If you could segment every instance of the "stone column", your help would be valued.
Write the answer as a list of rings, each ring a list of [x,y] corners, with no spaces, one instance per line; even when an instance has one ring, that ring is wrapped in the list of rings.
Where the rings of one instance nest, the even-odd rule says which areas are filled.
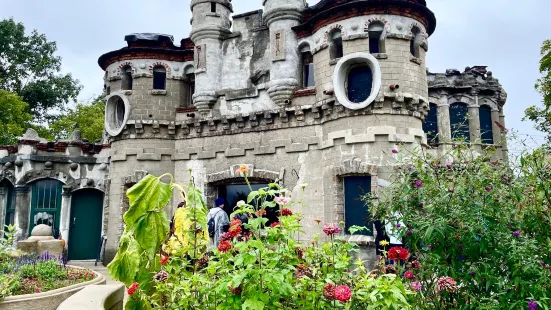
[[[3,227],[4,225],[4,220],[6,215],[7,195],[7,188],[3,187],[0,187],[0,223],[1,223],[0,227]],[[0,239],[3,235],[3,233],[4,229],[0,229]]]
[[[468,107],[469,121],[470,142],[479,144],[481,142],[480,123],[479,108],[480,107],[472,105]]]
[[[61,206],[60,215],[60,228],[59,226],[60,233],[63,239],[66,240],[66,244],[68,245],[69,237],[69,233],[72,223],[71,214],[72,186],[63,185],[63,190]]]
[[[15,206],[15,222],[18,229],[17,236],[17,240],[21,240],[27,238],[29,234],[29,221],[33,220],[29,218],[30,214],[31,203],[30,186],[24,185],[17,185],[15,188],[16,203]]]
[[[498,132],[500,136],[500,139],[502,147],[502,159],[507,163],[509,159],[509,155],[507,141],[506,133],[501,133],[501,128],[498,127]],[[505,129],[506,127],[505,121],[505,117],[502,105],[499,109],[499,122]],[[494,116],[492,112],[492,122]]]
[[[445,95],[439,99],[438,104],[438,114],[437,119],[438,123],[438,127],[439,143],[447,143],[451,141],[451,131],[450,118],[449,105],[447,95]]]

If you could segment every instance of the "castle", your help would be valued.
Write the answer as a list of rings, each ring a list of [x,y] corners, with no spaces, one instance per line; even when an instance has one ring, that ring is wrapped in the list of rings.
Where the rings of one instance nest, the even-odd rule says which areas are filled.
[[[479,149],[496,148],[493,160],[506,160],[507,152],[503,131],[504,121],[503,107],[508,97],[496,78],[482,66],[436,73],[427,72],[426,61],[430,36],[436,29],[436,19],[424,0],[324,0],[309,8],[304,0],[262,0],[263,10],[234,15],[231,0],[191,0],[191,34],[177,45],[170,35],[139,33],[126,36],[127,47],[101,55],[99,65],[104,71],[106,109],[104,142],[96,143],[83,142],[77,131],[68,141],[47,142],[30,129],[16,145],[0,147],[0,215],[3,221],[17,224],[20,238],[25,238],[36,224],[44,223],[53,226],[68,241],[69,259],[91,259],[96,257],[102,236],[106,236],[105,263],[114,257],[123,228],[122,214],[129,208],[125,191],[148,173],[156,175],[171,173],[179,184],[187,184],[192,176],[210,207],[216,197],[224,197],[231,206],[248,192],[243,179],[234,172],[241,165],[248,166],[254,189],[276,181],[290,189],[295,197],[302,197],[302,184],[308,183],[303,198],[309,208],[303,210],[306,237],[318,229],[315,220],[365,226],[368,212],[358,197],[367,192],[375,194],[390,176],[395,156],[392,151],[422,147],[437,154],[453,146],[452,138],[462,138],[476,144]],[[373,233],[349,238],[365,247],[373,244]]]

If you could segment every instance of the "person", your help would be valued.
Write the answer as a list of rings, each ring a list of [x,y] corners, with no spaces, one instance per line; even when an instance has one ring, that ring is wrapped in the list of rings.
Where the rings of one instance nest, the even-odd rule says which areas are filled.
[[[211,240],[209,247],[218,247],[219,241],[221,235],[228,230],[229,226],[229,218],[227,214],[224,210],[225,200],[219,197],[215,201],[215,207],[210,210],[207,215],[207,222],[214,218],[215,229],[214,232],[214,236]]]

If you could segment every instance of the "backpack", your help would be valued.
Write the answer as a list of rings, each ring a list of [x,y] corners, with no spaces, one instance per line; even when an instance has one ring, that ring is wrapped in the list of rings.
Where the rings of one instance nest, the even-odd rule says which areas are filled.
[[[209,237],[214,238],[215,234],[215,218],[218,213],[223,210],[220,210],[214,214],[212,218],[208,221],[208,231]]]

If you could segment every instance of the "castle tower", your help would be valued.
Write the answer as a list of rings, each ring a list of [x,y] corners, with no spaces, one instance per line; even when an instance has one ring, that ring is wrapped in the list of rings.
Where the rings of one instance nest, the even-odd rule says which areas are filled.
[[[280,106],[284,106],[290,103],[292,97],[293,91],[297,89],[299,85],[298,77],[299,73],[299,55],[297,47],[297,40],[296,33],[291,29],[299,24],[302,17],[302,12],[306,6],[304,0],[264,0],[263,4],[265,8],[264,19],[270,31],[270,73],[271,79],[268,93],[272,101]]]
[[[230,0],[218,0],[214,1],[204,0],[191,0],[192,20],[191,19],[192,28],[190,36],[195,45],[194,59],[195,63],[195,70],[196,88],[193,97],[193,101],[195,106],[201,114],[208,114],[212,106],[218,99],[216,92],[220,84],[220,73],[223,62],[222,59],[221,40],[227,37],[231,32],[231,26],[230,15],[233,11],[232,5]]]

